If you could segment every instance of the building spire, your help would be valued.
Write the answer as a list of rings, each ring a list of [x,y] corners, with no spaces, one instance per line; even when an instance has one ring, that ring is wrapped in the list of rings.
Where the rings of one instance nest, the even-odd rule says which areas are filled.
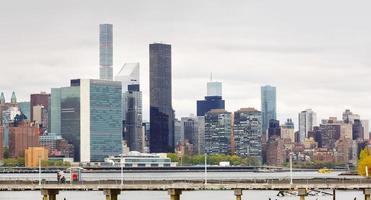
[[[14,91],[13,90],[11,98],[11,102],[12,104],[16,104],[17,103],[17,99]]]
[[[210,74],[210,81],[211,83],[213,79],[212,72]]]
[[[0,104],[5,104],[5,97],[3,92],[1,92],[0,99]]]

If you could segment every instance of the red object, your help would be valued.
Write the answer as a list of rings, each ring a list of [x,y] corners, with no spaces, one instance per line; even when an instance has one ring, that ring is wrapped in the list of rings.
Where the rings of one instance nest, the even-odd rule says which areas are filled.
[[[72,179],[73,181],[77,181],[78,180],[78,176],[77,173],[73,173],[72,175]]]

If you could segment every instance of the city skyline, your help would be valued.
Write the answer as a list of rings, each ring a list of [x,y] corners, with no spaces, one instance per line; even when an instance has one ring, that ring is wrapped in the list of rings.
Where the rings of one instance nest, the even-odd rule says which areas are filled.
[[[287,118],[292,118],[297,126],[297,112],[310,108],[317,112],[319,120],[332,116],[339,117],[346,107],[361,115],[362,119],[370,119],[370,108],[367,104],[370,98],[367,92],[371,89],[367,79],[371,72],[366,69],[370,62],[367,57],[369,38],[365,37],[371,30],[363,24],[368,17],[364,10],[368,4],[364,3],[353,4],[357,9],[357,15],[341,15],[348,10],[347,5],[339,3],[339,10],[332,12],[333,17],[326,16],[326,9],[330,9],[331,2],[321,2],[322,9],[317,10],[320,17],[310,18],[312,24],[308,24],[309,11],[302,8],[297,14],[297,19],[286,18],[284,14],[276,20],[272,19],[279,14],[268,8],[269,15],[265,16],[256,11],[246,15],[231,15],[218,22],[211,22],[221,8],[226,8],[226,12],[243,11],[234,5],[218,2],[219,6],[206,15],[200,22],[184,13],[176,13],[182,5],[186,11],[192,11],[196,18],[206,5],[182,4],[172,3],[168,5],[175,10],[162,16],[157,13],[146,13],[151,6],[165,6],[161,3],[145,5],[140,2],[128,5],[128,10],[143,7],[138,14],[131,12],[120,12],[116,9],[108,9],[99,17],[78,19],[69,23],[60,23],[65,15],[68,3],[52,6],[48,4],[42,5],[51,8],[62,7],[61,12],[54,17],[52,23],[45,19],[49,16],[47,12],[40,19],[34,10],[27,12],[36,16],[33,20],[21,18],[17,15],[6,14],[16,3],[4,4],[4,31],[0,40],[3,45],[4,65],[2,74],[10,74],[19,71],[31,69],[31,72],[13,76],[2,76],[3,84],[1,89],[9,100],[12,91],[16,92],[19,101],[29,100],[29,94],[43,91],[50,92],[50,88],[66,85],[70,79],[81,77],[98,78],[98,38],[97,23],[111,23],[115,25],[114,33],[115,37],[114,66],[115,75],[124,62],[140,62],[142,66],[141,77],[143,87],[143,108],[149,108],[148,75],[148,58],[147,45],[153,41],[164,40],[173,46],[173,105],[177,118],[196,112],[196,100],[202,98],[206,92],[205,84],[209,73],[213,72],[215,80],[223,82],[223,97],[226,101],[226,110],[233,111],[243,107],[259,107],[260,102],[259,87],[266,84],[277,86],[277,117],[282,123]],[[153,24],[161,25],[164,30],[149,27],[139,28],[128,20],[139,16],[137,23],[141,26]],[[249,10],[248,6],[259,11],[263,11],[262,4],[249,2],[239,6]],[[81,4],[76,5],[84,14],[93,15],[97,12],[100,4],[95,3],[97,9],[85,10]],[[246,29],[229,22],[237,19],[238,22],[246,21]],[[44,28],[32,28],[43,20],[47,22]],[[21,28],[26,28],[29,34],[14,33]],[[143,109],[144,119],[148,120],[149,109]],[[282,9],[288,1],[281,3],[271,3]],[[248,16],[261,19],[260,23],[248,20]],[[319,2],[315,1],[310,4],[303,3],[313,9]],[[165,20],[171,13],[176,20]],[[190,82],[200,88],[196,90],[189,86]],[[281,29],[271,25],[275,23],[283,25]],[[14,17],[10,24],[6,20],[8,16]],[[326,22],[334,22],[329,28],[325,27]],[[71,11],[71,17],[76,17],[78,12]],[[40,1],[35,1],[33,6],[40,6]],[[205,30],[198,30],[199,25],[205,27]],[[227,25],[231,25],[230,30],[224,30]],[[20,57],[15,57],[26,51],[28,55],[24,54]],[[354,39],[355,34],[363,39]],[[218,29],[217,25],[223,25],[223,29]],[[352,29],[347,23],[353,23]],[[147,30],[156,30],[149,34]],[[276,33],[270,36],[270,30]],[[179,37],[183,33],[188,37]],[[297,11],[290,11],[290,16]],[[324,30],[315,31],[316,27]],[[19,10],[26,9],[20,5]],[[153,15],[157,16],[151,21]]]

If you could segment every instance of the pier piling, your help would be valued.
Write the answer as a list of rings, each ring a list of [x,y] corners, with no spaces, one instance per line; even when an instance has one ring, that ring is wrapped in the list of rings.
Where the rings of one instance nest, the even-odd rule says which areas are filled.
[[[169,188],[168,193],[170,196],[170,200],[180,200],[180,195],[182,194],[182,190],[178,189],[170,189]]]
[[[298,191],[298,195],[300,198],[300,200],[305,200],[305,196],[307,196],[308,195],[307,190],[306,188],[299,188]]]
[[[56,200],[56,195],[59,194],[59,191],[55,189],[43,189],[42,188],[41,193],[43,197],[42,199],[45,200]]]
[[[370,196],[371,194],[371,189],[364,189],[364,191],[363,191],[365,196],[365,200],[371,200]]]
[[[106,195],[106,200],[117,200],[118,198],[118,196],[121,192],[121,190],[117,189],[105,189],[104,192],[105,197]]]
[[[241,200],[242,198],[242,189],[235,189],[234,192],[235,197],[236,195],[236,200]]]

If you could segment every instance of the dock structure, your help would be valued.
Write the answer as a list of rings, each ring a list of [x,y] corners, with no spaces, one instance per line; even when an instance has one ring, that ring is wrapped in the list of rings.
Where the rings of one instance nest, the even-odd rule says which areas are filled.
[[[184,181],[180,180],[174,181],[159,180],[155,181],[126,181],[122,184],[118,181],[84,181],[71,183],[61,184],[49,181],[45,181],[40,184],[35,181],[0,181],[0,193],[3,191],[40,191],[42,195],[42,200],[55,200],[60,191],[103,191],[106,200],[117,200],[119,195],[124,195],[125,191],[167,191],[170,200],[180,200],[183,191],[193,191],[204,190],[208,191],[223,190],[230,190],[234,191],[235,200],[242,200],[243,191],[248,190],[273,190],[283,192],[296,192],[299,200],[305,200],[309,191],[328,190],[332,190],[333,200],[336,200],[336,190],[354,190],[363,191],[366,200],[370,200],[371,190],[371,180],[367,179],[344,179],[343,181],[322,179],[309,179],[295,180],[295,184],[291,184],[286,180],[276,180],[276,181],[260,182],[249,180],[243,181],[239,180],[217,181],[216,180],[210,181],[206,184],[201,180]]]

